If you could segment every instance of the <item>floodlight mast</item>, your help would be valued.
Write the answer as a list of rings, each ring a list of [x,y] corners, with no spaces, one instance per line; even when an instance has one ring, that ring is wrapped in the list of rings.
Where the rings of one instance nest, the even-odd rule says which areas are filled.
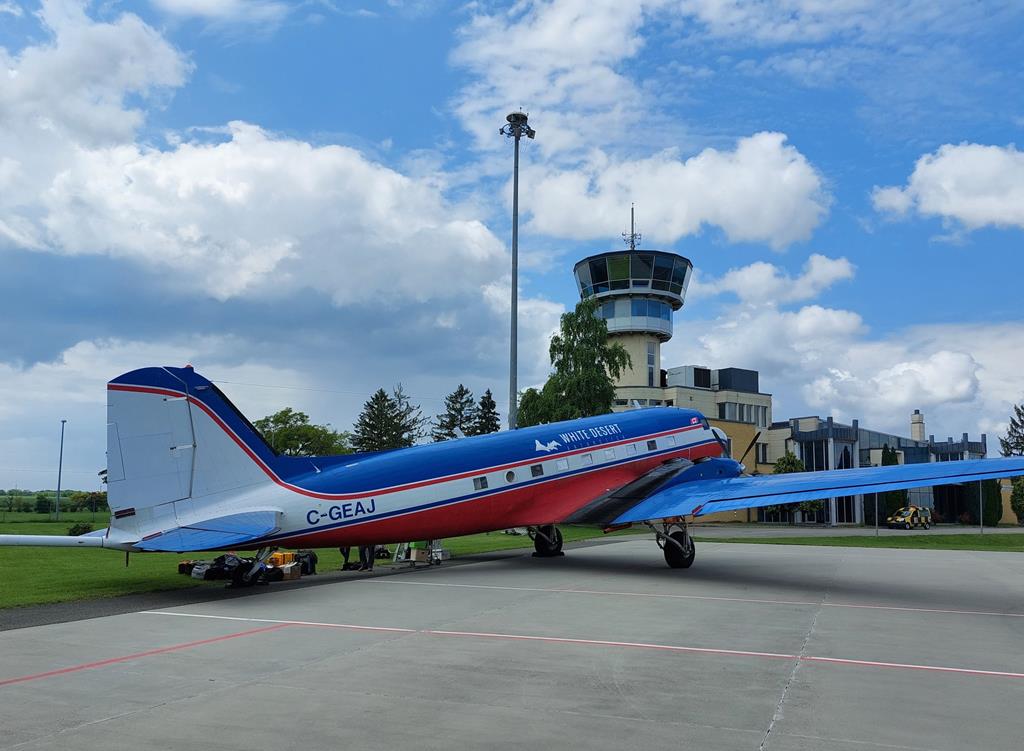
[[[519,147],[521,137],[525,136],[531,140],[535,138],[536,133],[528,124],[528,114],[518,111],[508,114],[506,118],[507,124],[499,130],[502,135],[514,139],[513,202],[512,225],[512,240],[511,319],[510,355],[509,406],[508,421],[510,430],[516,428],[518,411],[517,398],[517,328],[518,306],[518,193]]]

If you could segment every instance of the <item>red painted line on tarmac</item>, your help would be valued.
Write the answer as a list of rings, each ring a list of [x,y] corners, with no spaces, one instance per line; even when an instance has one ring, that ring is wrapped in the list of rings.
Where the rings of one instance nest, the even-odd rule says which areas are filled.
[[[121,663],[148,657],[182,650],[204,645],[281,629],[287,627],[283,624],[278,624],[191,642],[169,646],[141,652],[34,674],[7,679],[0,679],[0,687],[32,681],[50,677],[103,667],[108,665]]]
[[[425,586],[535,592],[560,594],[564,593],[647,598],[729,602],[757,604],[812,606],[835,608],[866,609],[910,612],[1024,618],[1024,613],[1010,613],[994,611],[979,611],[952,609],[920,608],[870,604],[838,603],[807,601],[765,599],[658,593],[646,593],[596,590],[567,588],[517,587],[508,586],[404,581],[385,579],[366,579],[359,582],[363,584],[394,584],[410,586]]]
[[[953,667],[801,655],[795,654],[649,643],[502,633],[369,626],[339,623],[249,618],[163,611],[143,611],[144,614],[274,623],[273,627],[294,626],[416,634],[431,636],[510,640],[574,645],[640,649],[682,653],[797,661],[891,669],[916,670],[988,677],[1005,677],[1024,680],[1024,673]]]

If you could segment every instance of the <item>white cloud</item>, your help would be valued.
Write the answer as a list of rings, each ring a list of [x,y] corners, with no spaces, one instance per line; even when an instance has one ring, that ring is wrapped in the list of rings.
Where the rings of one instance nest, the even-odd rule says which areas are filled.
[[[970,231],[986,226],[1024,228],[1024,154],[1011,144],[1005,147],[967,143],[957,145],[945,144],[934,153],[924,155],[918,159],[905,187],[876,187],[871,195],[876,210],[902,216],[914,210],[922,216],[935,216],[956,221]]]
[[[532,215],[530,227],[535,232],[580,239],[614,236],[621,230],[623,208],[635,200],[641,207],[646,237],[666,243],[700,231],[703,225],[719,226],[731,242],[764,242],[777,249],[808,239],[826,214],[830,201],[821,175],[796,148],[786,143],[785,134],[764,132],[739,140],[732,152],[709,148],[685,160],[672,150],[639,160],[616,160],[596,151],[580,168],[548,171],[531,170],[528,178],[533,188],[523,203]]]
[[[682,14],[697,21],[713,37],[765,44],[809,44],[834,39],[888,38],[896,35],[933,33],[940,30],[965,32],[984,19],[986,15],[1001,12],[1000,6],[1012,9],[1011,2],[993,3],[985,7],[949,0],[912,0],[896,3],[885,0],[765,0],[754,2],[743,0],[680,0],[677,7]]]
[[[161,89],[182,86],[190,69],[188,59],[136,16],[126,13],[112,23],[92,22],[85,14],[81,3],[70,0],[44,0],[38,17],[51,38],[45,42],[30,46],[13,56],[0,47],[0,67],[6,74],[0,93],[0,153],[18,157],[19,147],[32,148],[32,142],[47,141],[46,148],[56,148],[66,138],[85,145],[102,145],[129,139],[143,120],[143,112],[125,105],[127,95],[148,96]]]
[[[415,180],[366,159],[355,149],[337,146],[314,147],[305,142],[276,137],[251,124],[230,123],[227,141],[211,144],[189,141],[164,152],[132,145],[80,152],[53,181],[42,200],[41,234],[52,251],[75,254],[105,253],[176,273],[180,280],[222,300],[259,291],[287,292],[306,287],[327,293],[339,304],[382,299],[454,297],[475,291],[504,271],[504,247],[483,224],[448,205],[440,193],[427,182]]]
[[[235,21],[261,23],[276,23],[281,21],[291,10],[286,2],[280,2],[276,0],[152,0],[153,4],[165,12],[170,14],[187,17],[198,17],[213,21]]]
[[[742,302],[750,304],[778,304],[813,299],[837,282],[853,278],[856,268],[845,258],[834,259],[818,254],[812,254],[805,263],[802,273],[795,277],[786,274],[777,266],[763,261],[730,270],[718,279],[705,280],[702,276],[695,277],[689,288],[688,298],[692,300],[728,292],[737,296]]]
[[[17,4],[8,0],[0,1],[0,14],[7,14],[16,17],[21,17],[23,14],[23,10],[20,5]]]
[[[535,122],[543,124],[543,136],[537,146],[546,153],[582,150],[588,144],[616,139],[644,100],[636,84],[616,70],[617,66],[637,53],[644,43],[640,33],[645,9],[661,3],[636,0],[530,0],[514,4],[510,10],[491,14],[477,13],[460,31],[461,43],[452,54],[453,62],[471,71],[477,79],[456,96],[454,109],[481,148],[494,148],[499,143],[496,131],[511,107],[524,106]]]
[[[138,18],[127,14],[110,23],[93,22],[78,3],[46,2],[41,19],[53,38],[13,56],[0,53],[14,83],[0,92],[0,244],[67,254],[102,254],[131,260],[167,276],[168,282],[222,299],[243,295],[283,294],[312,288],[343,304],[380,300],[384,303],[475,295],[505,272],[505,247],[469,210],[448,204],[435,178],[411,178],[371,161],[353,148],[311,145],[303,141],[278,137],[248,123],[232,123],[221,133],[201,133],[187,141],[178,133],[165,151],[134,141],[144,113],[125,106],[125,96],[181,85],[190,66],[185,58]]]

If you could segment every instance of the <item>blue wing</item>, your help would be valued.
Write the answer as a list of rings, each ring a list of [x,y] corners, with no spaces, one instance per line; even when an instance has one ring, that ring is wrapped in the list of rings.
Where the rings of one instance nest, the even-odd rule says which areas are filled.
[[[205,520],[163,532],[157,535],[146,538],[135,544],[137,548],[149,551],[164,551],[179,552],[223,549],[249,543],[278,530],[280,512],[272,510],[261,510],[233,514]]]
[[[1024,458],[1016,457],[1005,459],[988,459],[887,466],[883,467],[695,480],[666,486],[654,492],[615,519],[614,524],[657,520],[677,516],[696,516],[723,511],[903,489],[960,483],[1024,475]]]

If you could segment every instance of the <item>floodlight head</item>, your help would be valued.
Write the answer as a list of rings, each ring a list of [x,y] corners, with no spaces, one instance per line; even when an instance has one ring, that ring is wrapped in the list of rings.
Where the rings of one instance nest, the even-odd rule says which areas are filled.
[[[526,126],[528,121],[528,115],[525,113],[517,111],[509,114],[506,117],[507,122],[514,126]]]
[[[531,128],[527,126],[526,130],[526,134],[529,139],[534,139],[536,134],[536,131]]]

